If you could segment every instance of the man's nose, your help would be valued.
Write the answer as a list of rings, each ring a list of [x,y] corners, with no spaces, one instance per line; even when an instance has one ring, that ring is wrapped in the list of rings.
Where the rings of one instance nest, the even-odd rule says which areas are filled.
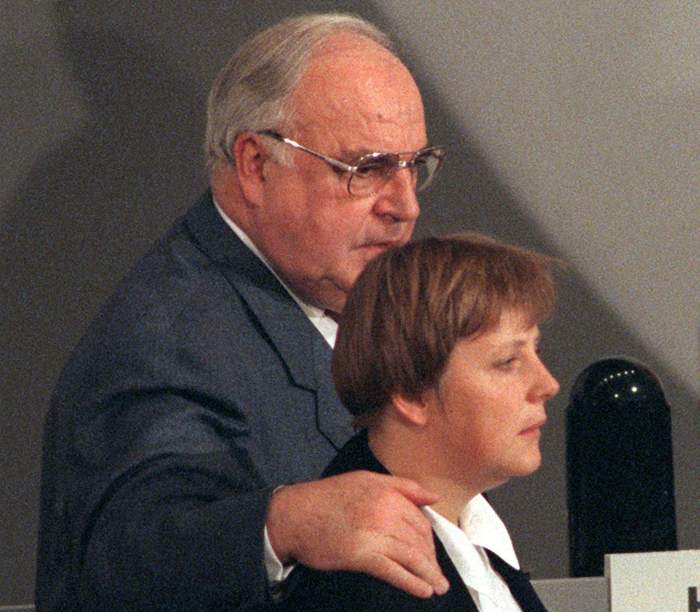
[[[415,189],[415,177],[411,169],[403,168],[395,171],[379,191],[375,205],[375,214],[388,217],[395,221],[412,222],[416,220],[420,212],[420,208]]]

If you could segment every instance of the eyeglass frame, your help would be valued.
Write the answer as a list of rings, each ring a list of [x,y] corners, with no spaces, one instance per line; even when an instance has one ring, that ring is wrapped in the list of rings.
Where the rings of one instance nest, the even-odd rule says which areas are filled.
[[[360,156],[354,164],[349,164],[309,148],[270,129],[254,132],[257,134],[269,137],[307,153],[323,161],[333,168],[349,173],[346,188],[349,194],[356,197],[360,195],[352,192],[350,187],[353,177],[357,175],[363,162],[380,157],[396,158],[391,173],[387,177],[387,181],[396,172],[402,169],[411,169],[416,167],[418,158],[427,155],[433,155],[437,160],[437,164],[426,182],[415,189],[416,193],[424,191],[431,185],[435,176],[440,168],[447,153],[444,146],[430,146],[422,148],[415,152],[393,153],[387,152],[371,152]],[[400,155],[412,155],[411,159],[405,160],[400,159]],[[366,195],[374,192],[369,191]]]

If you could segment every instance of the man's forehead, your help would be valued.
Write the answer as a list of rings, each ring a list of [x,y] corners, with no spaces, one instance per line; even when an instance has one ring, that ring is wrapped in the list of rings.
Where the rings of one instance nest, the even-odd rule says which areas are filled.
[[[298,135],[305,145],[315,147],[322,152],[348,162],[370,153],[380,152],[391,153],[414,153],[428,144],[422,115],[412,114],[404,114],[399,121],[383,121],[376,115],[364,112],[349,113],[349,107],[336,114],[331,112],[315,116],[312,120],[299,125]]]
[[[337,101],[340,106],[346,106],[356,102],[358,92],[362,92],[366,96],[376,95],[380,97],[387,91],[399,89],[412,90],[417,94],[417,88],[410,73],[400,60],[388,50],[371,40],[361,36],[344,34],[332,37],[315,50],[307,66],[302,75],[294,96],[300,98],[300,102],[311,95]]]
[[[327,53],[318,53],[302,77],[293,97],[295,121],[302,132],[320,144],[329,139],[337,141],[328,143],[338,153],[343,152],[348,155],[359,155],[373,151],[385,151],[413,150],[425,145],[425,130],[422,101],[414,80],[403,64],[387,50],[371,41],[364,39],[355,43],[328,49]]]

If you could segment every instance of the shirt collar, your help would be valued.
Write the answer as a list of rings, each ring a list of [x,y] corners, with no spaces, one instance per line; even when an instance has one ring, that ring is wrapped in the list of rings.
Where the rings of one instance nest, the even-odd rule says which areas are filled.
[[[480,495],[470,500],[460,515],[459,527],[427,506],[421,508],[430,521],[436,534],[474,600],[479,610],[521,610],[503,578],[492,568],[485,549],[487,548],[518,569],[518,563],[506,528],[484,497]]]
[[[299,306],[312,323],[321,333],[331,347],[334,347],[338,327],[337,322],[326,314],[323,309],[311,305],[303,301],[296,295],[276,272],[267,259],[257,247],[246,233],[223,211],[214,197],[212,196],[213,203],[218,213],[224,221],[236,235],[262,262],[273,274]]]
[[[519,563],[509,534],[505,525],[488,501],[481,495],[476,495],[464,508],[459,519],[460,527],[474,544],[492,551],[514,568],[519,569]]]
[[[439,524],[441,529],[448,531],[461,531],[473,545],[482,547],[495,553],[514,568],[519,569],[519,563],[509,534],[505,525],[492,507],[482,495],[477,495],[466,504],[459,516],[459,528],[428,506],[423,508],[429,518],[434,525]]]

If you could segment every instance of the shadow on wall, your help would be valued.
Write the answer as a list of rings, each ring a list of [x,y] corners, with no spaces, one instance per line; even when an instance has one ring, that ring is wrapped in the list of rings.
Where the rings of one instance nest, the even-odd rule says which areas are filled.
[[[55,31],[59,40],[49,52],[23,47],[10,69],[17,74],[32,67],[51,65],[47,73],[69,72],[89,117],[72,135],[47,150],[38,143],[23,143],[36,160],[20,188],[3,202],[0,235],[0,330],[4,356],[0,361],[0,397],[3,451],[0,455],[0,470],[4,483],[0,490],[0,539],[4,553],[0,558],[0,604],[33,600],[42,424],[54,383],[68,355],[99,308],[141,253],[199,196],[206,185],[202,147],[207,92],[212,78],[240,42],[252,32],[293,12],[338,10],[336,3],[269,0],[214,1],[193,3],[188,0],[136,5],[126,1],[95,3],[90,0],[59,0],[51,5],[49,31]],[[37,122],[33,97],[59,105],[62,93],[51,82],[37,83],[23,74],[21,81],[30,85],[12,94],[22,120]],[[40,128],[44,134],[65,131],[45,119]],[[42,11],[37,11],[36,23],[45,18]]]
[[[3,446],[3,486],[0,491],[2,557],[0,561],[0,603],[32,600],[38,497],[41,429],[50,393],[63,362],[99,306],[135,259],[174,217],[186,207],[204,185],[200,149],[203,95],[171,66],[161,50],[125,41],[108,16],[99,14],[94,2],[57,2],[54,14],[60,36],[60,55],[36,60],[70,65],[90,116],[80,131],[51,150],[41,153],[19,191],[4,205],[0,252],[0,277],[7,290],[0,292],[3,344],[9,355],[0,364]],[[33,85],[43,96],[51,96],[51,86]]]

